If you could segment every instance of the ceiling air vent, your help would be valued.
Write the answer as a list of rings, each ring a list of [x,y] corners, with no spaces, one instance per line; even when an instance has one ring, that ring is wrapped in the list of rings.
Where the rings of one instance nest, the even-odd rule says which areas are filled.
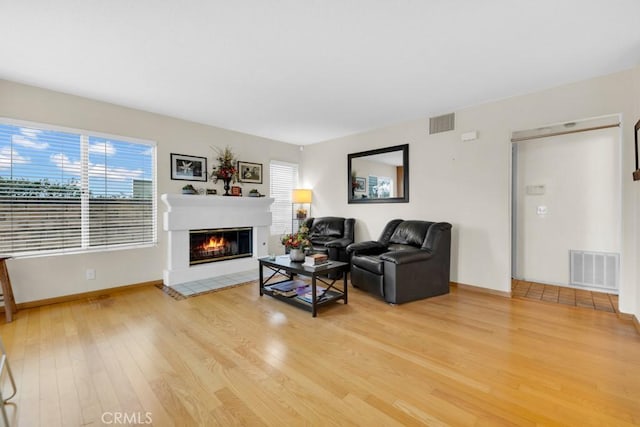
[[[448,114],[429,118],[429,134],[434,134],[449,131],[454,129],[455,123],[455,113]]]

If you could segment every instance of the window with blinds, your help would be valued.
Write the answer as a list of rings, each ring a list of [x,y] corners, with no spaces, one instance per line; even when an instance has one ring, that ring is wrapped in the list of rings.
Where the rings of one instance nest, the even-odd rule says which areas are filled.
[[[270,197],[276,199],[271,206],[272,218],[271,235],[280,235],[292,232],[292,201],[291,197],[293,189],[297,187],[298,179],[298,165],[296,164],[277,161],[270,161]]]
[[[78,252],[151,245],[157,243],[156,214],[155,143],[105,135],[80,130],[56,128],[45,125],[0,119],[0,253],[18,257],[23,256]]]

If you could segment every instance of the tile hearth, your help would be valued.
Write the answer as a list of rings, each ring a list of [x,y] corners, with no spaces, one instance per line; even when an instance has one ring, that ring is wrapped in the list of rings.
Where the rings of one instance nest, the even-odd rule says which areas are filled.
[[[157,286],[168,294],[178,300],[188,298],[234,286],[258,280],[258,272],[256,268],[252,270],[235,273],[204,279],[178,284],[168,287],[164,285]]]

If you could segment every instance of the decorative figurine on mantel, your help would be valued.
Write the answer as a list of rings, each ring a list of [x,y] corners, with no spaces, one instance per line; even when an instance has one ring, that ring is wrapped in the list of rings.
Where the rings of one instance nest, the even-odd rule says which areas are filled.
[[[218,165],[213,167],[211,176],[211,180],[215,183],[220,179],[224,181],[225,196],[230,196],[229,191],[231,183],[236,183],[238,179],[238,170],[236,166],[237,161],[230,147],[228,146],[222,150],[215,148],[218,154],[216,158]]]

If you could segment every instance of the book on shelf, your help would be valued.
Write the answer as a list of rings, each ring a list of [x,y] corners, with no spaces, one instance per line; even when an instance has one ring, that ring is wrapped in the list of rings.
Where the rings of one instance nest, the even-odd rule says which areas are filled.
[[[321,302],[333,297],[340,295],[340,293],[333,291],[326,291],[325,293],[326,288],[316,288],[316,301]],[[296,297],[297,299],[307,303],[313,303],[313,295],[311,291],[310,291]]]
[[[300,290],[297,292],[303,296],[306,296],[311,297],[312,293],[312,289],[311,285],[308,285],[303,291],[303,293],[299,292],[303,290]],[[316,286],[316,296],[320,296],[324,294],[326,290],[327,289],[321,286]]]
[[[302,296],[306,295],[311,296],[312,292],[312,288],[310,284],[306,284],[306,286],[302,288],[297,288],[298,295]],[[316,295],[319,296],[323,294],[325,291],[327,289],[321,286],[316,286]]]
[[[295,295],[295,293],[298,288],[302,288],[307,286],[307,283],[301,280],[289,280],[271,285],[265,285],[264,288],[270,291],[275,292],[288,292],[293,291]]]
[[[296,290],[285,291],[271,290],[272,293],[276,295],[279,295],[290,298],[298,295],[296,291]]]

